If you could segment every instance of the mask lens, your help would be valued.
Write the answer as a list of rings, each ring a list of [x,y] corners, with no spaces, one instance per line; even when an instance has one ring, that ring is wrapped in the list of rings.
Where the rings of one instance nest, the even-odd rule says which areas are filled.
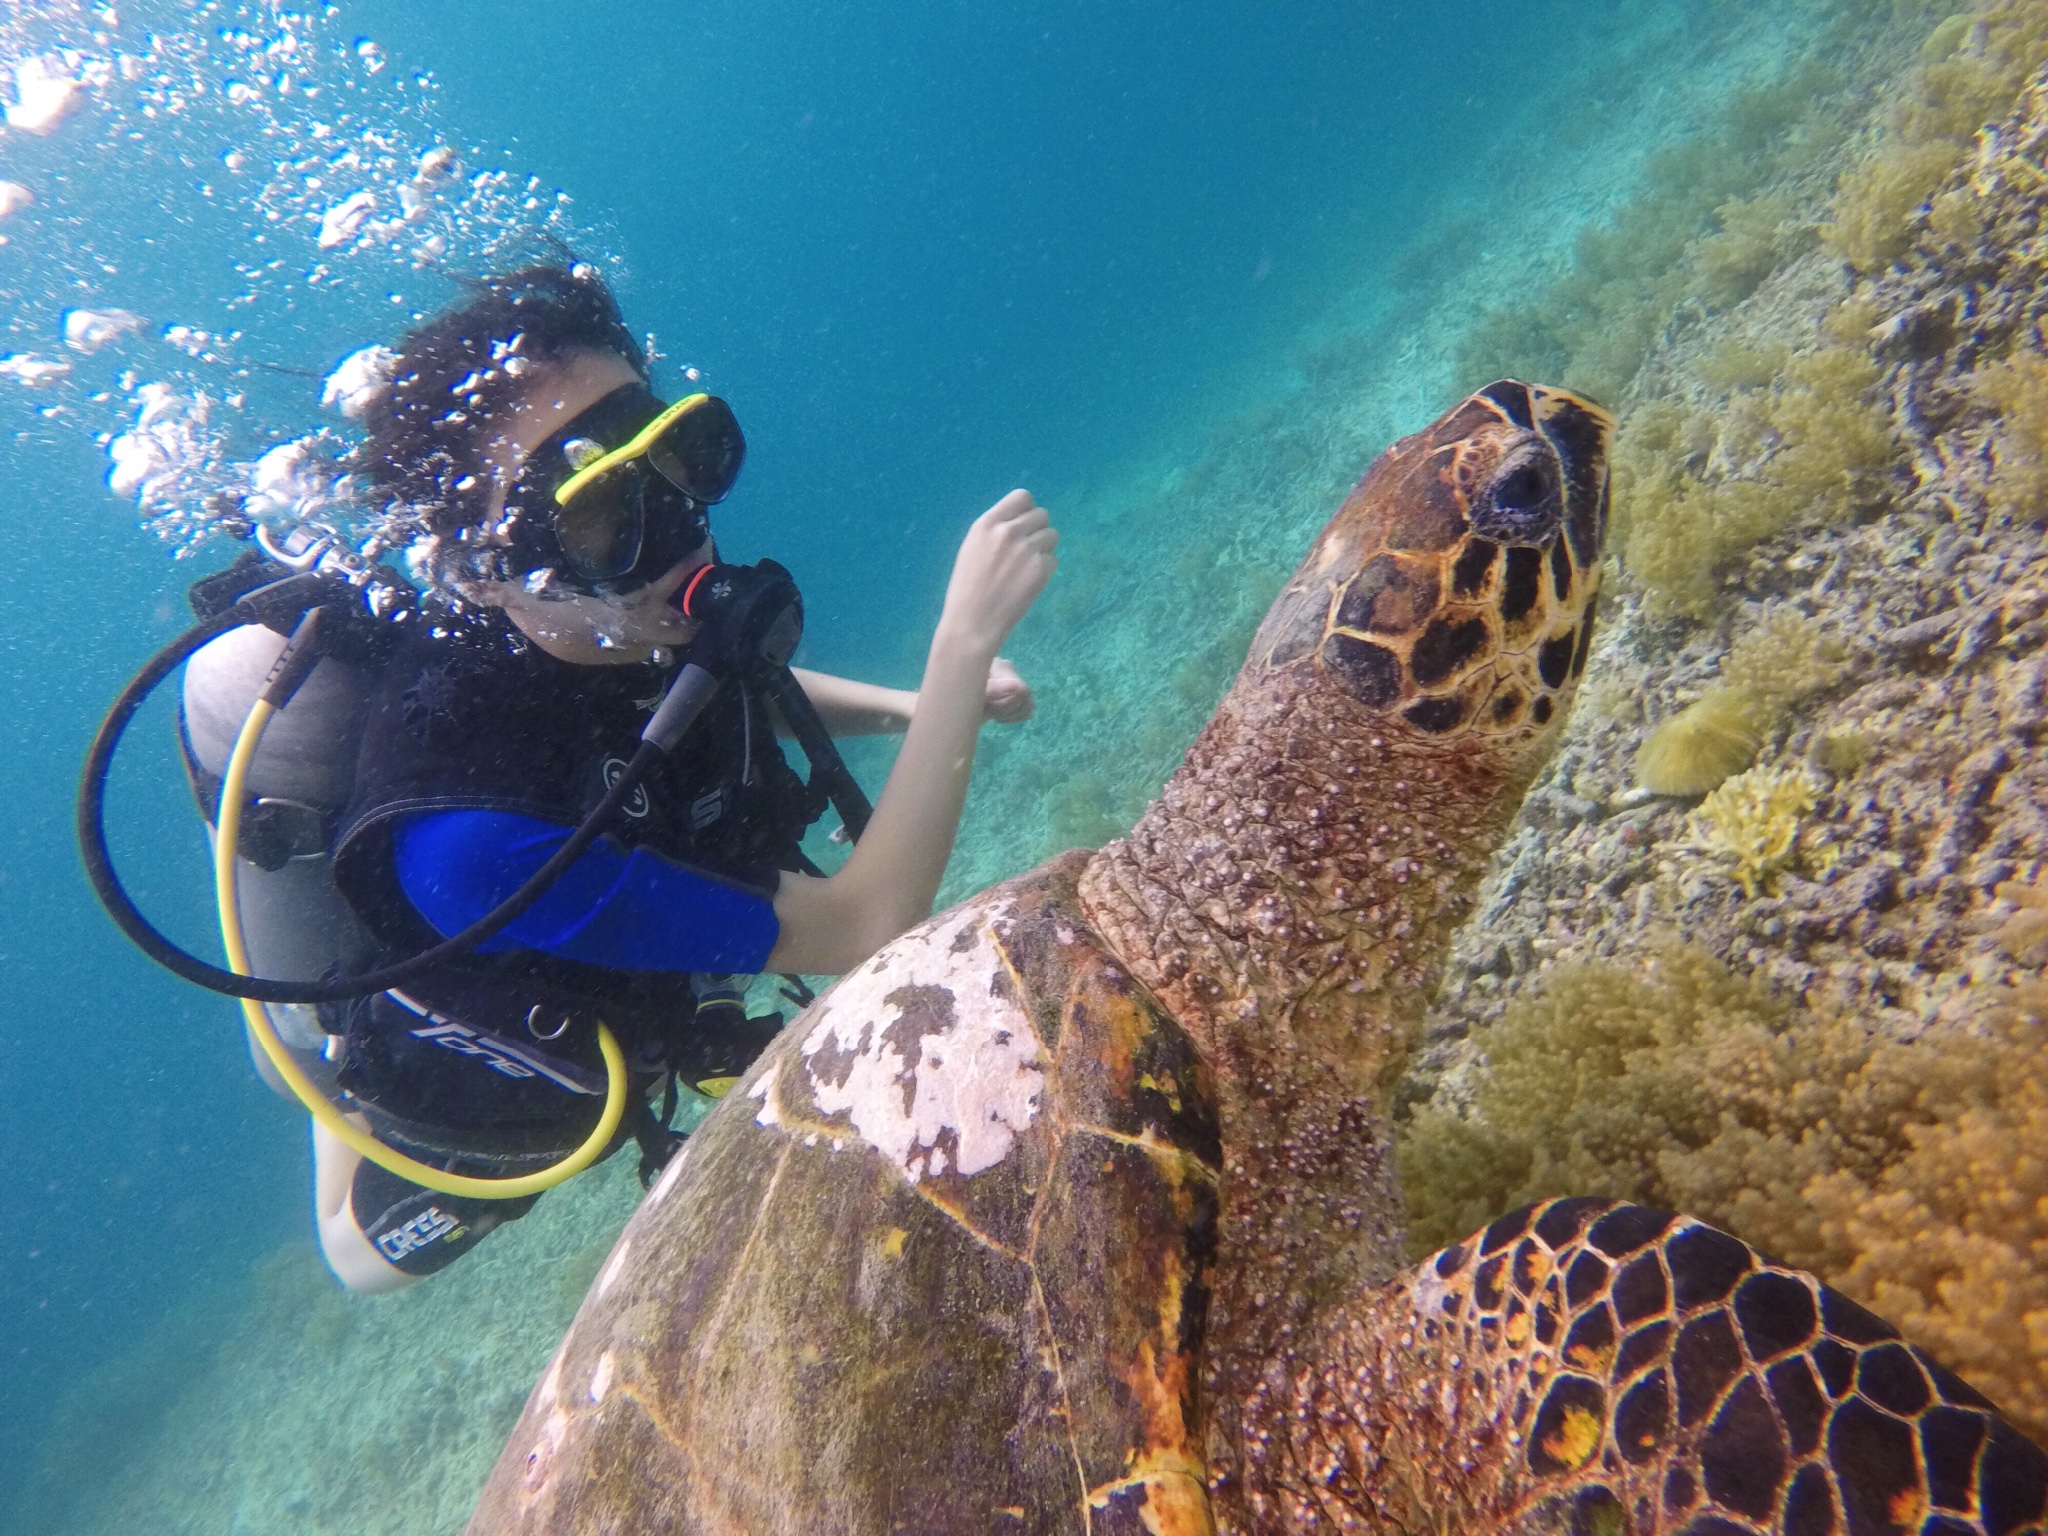
[[[717,504],[730,491],[745,458],[745,441],[733,412],[722,399],[704,394],[649,446],[646,455],[649,464],[670,484],[703,506]]]
[[[590,580],[609,580],[627,573],[638,560],[645,526],[642,478],[636,466],[626,462],[583,485],[555,511],[555,533],[565,559],[578,574]]]

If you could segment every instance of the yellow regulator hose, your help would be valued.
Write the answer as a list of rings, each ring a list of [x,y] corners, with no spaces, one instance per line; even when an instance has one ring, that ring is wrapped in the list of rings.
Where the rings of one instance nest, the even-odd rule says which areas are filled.
[[[608,1077],[604,1110],[585,1142],[557,1163],[531,1174],[502,1178],[470,1177],[437,1169],[386,1146],[340,1112],[308,1078],[277,1035],[265,1006],[252,999],[240,1000],[248,1027],[280,1076],[319,1125],[363,1157],[403,1179],[443,1194],[490,1199],[514,1199],[550,1189],[589,1167],[608,1147],[626,1108],[630,1084],[622,1051],[611,1031],[600,1023],[597,1034]],[[219,916],[228,965],[238,975],[252,974],[239,917],[236,866],[240,819],[249,767],[266,726],[277,711],[269,701],[259,697],[240,730],[222,783],[214,859]]]

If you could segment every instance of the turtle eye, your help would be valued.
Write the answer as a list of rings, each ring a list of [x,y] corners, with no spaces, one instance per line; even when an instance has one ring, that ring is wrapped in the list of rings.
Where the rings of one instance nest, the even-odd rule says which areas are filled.
[[[1482,536],[1506,544],[1539,544],[1548,541],[1561,522],[1563,509],[1558,473],[1554,462],[1542,449],[1531,446],[1509,457],[1478,498],[1470,513],[1474,530]]]
[[[1534,464],[1523,464],[1511,470],[1494,489],[1494,501],[1501,510],[1511,515],[1518,513],[1525,514],[1539,505],[1545,492],[1543,476]]]

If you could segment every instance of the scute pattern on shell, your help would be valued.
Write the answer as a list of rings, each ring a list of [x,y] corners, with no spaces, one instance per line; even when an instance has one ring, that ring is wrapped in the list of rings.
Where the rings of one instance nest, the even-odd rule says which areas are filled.
[[[1271,1413],[1285,1427],[1260,1464],[1267,1506],[1285,1530],[1569,1532],[1576,1536],[1825,1536],[2039,1536],[2048,1510],[2048,1456],[2006,1424],[1977,1392],[1899,1337],[1895,1329],[1806,1274],[1773,1265],[1735,1238],[1683,1216],[1600,1200],[1566,1199],[1523,1209],[1427,1260],[1351,1309]]]
[[[1350,519],[1379,529],[1377,548],[1353,549],[1343,540],[1329,541],[1289,584],[1253,644],[1252,663],[1269,667],[1318,665],[1371,708],[1399,712],[1408,724],[1433,735],[1499,735],[1560,720],[1590,647],[1607,510],[1606,447],[1613,423],[1605,412],[1567,391],[1502,381],[1473,396],[1437,424],[1388,450],[1352,495],[1396,510],[1380,518]],[[1503,483],[1518,483],[1539,496],[1547,515],[1523,521],[1506,516],[1495,500]]]

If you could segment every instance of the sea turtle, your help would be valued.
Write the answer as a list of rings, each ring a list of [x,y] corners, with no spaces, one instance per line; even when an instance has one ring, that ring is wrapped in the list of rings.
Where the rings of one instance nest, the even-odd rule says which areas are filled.
[[[2010,1532],[2041,1521],[2048,1461],[1971,1391],[1847,1300],[1696,1222],[1631,1206],[1565,1200],[1510,1216],[1416,1267],[1407,1265],[1384,1105],[1451,931],[1467,913],[1485,860],[1554,742],[1588,653],[1606,513],[1609,417],[1571,392],[1500,381],[1384,453],[1345,501],[1262,624],[1240,678],[1129,837],[1060,857],[928,921],[843,978],[785,1031],[667,1169],[625,1231],[510,1437],[470,1527],[471,1532],[1021,1533],[1034,1532]]]

